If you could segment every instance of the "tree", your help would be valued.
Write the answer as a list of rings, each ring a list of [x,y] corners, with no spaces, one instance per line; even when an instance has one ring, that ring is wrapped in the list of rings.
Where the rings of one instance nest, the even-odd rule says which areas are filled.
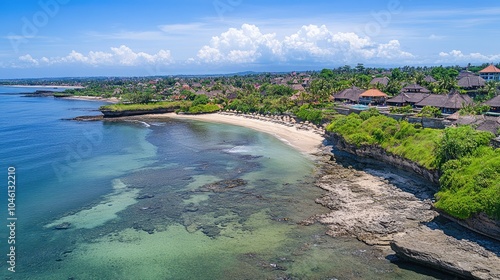
[[[363,73],[365,70],[365,68],[363,64],[362,63],[358,63],[356,67],[355,68],[358,73]]]
[[[404,75],[399,68],[394,68],[391,73],[391,80],[400,81],[402,81],[404,79]]]
[[[323,79],[317,79],[312,82],[310,87],[309,89],[311,94],[313,98],[313,100],[321,102],[328,99],[330,97],[332,90],[332,84],[327,81]]]
[[[129,93],[124,95],[123,99],[131,103],[145,104],[151,102],[153,98],[153,94],[151,92],[143,91],[134,91],[133,93]]]
[[[494,135],[490,132],[478,131],[469,126],[463,126],[455,128],[446,128],[443,136],[438,146],[436,153],[436,164],[440,167],[445,163],[452,160],[471,155],[481,146],[488,146]]]
[[[195,97],[193,101],[192,106],[203,105],[207,104],[209,102],[209,98],[205,95],[204,94],[200,94]]]
[[[323,69],[320,73],[320,77],[321,77],[325,79],[330,79],[334,77],[334,73],[333,70],[329,69]]]

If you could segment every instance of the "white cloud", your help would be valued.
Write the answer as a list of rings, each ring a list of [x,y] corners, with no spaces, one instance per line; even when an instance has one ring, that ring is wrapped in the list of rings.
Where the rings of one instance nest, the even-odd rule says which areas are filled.
[[[127,46],[123,45],[117,48],[112,47],[110,52],[94,51],[90,51],[87,55],[74,51],[63,57],[53,57],[51,58],[43,57],[39,59],[35,59],[29,54],[19,57],[19,61],[21,61],[23,66],[36,66],[43,65],[66,64],[72,64],[76,63],[94,66],[128,66],[151,65],[166,65],[174,63],[169,50],[161,50],[155,54],[150,54],[143,52],[135,52]]]
[[[440,58],[444,59],[445,60],[440,60],[437,62],[444,62],[442,61],[451,62],[492,62],[500,60],[500,54],[492,55],[485,55],[480,53],[476,53],[464,54],[462,51],[458,50],[453,50],[449,52],[440,52],[439,54]]]
[[[222,33],[220,36],[216,36],[211,39],[210,45],[203,46],[198,52],[197,56],[200,61],[208,63],[217,63],[221,62],[242,63],[254,62],[265,55],[272,55],[278,57],[281,52],[281,43],[275,38],[276,34],[262,34],[256,25],[243,24],[241,29],[230,28],[227,32]]]
[[[308,25],[301,28],[295,33],[285,36],[283,40],[278,40],[275,33],[263,34],[257,26],[248,24],[243,24],[240,29],[232,28],[218,36],[213,37],[209,45],[205,45],[198,51],[197,58],[198,62],[211,63],[240,63],[286,61],[291,62],[296,61],[329,62],[339,61],[348,62],[357,62],[369,59],[381,61],[409,59],[414,57],[411,53],[403,51],[398,40],[392,40],[385,44],[377,43],[366,37],[361,37],[354,33],[332,33],[326,26]]]
[[[436,34],[432,34],[427,38],[430,40],[441,40],[446,38],[445,36],[435,35]]]
[[[202,29],[205,25],[204,23],[194,22],[195,23],[182,24],[178,24],[162,25],[158,26],[161,31],[168,33],[182,33],[196,31]]]
[[[34,59],[31,55],[27,54],[28,55],[20,56],[19,59],[20,61],[27,64],[32,66],[36,66],[40,64],[39,63],[38,60]]]

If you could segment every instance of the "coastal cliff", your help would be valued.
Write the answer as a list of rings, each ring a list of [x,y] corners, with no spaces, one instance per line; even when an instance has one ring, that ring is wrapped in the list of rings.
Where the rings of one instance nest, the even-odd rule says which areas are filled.
[[[170,113],[174,112],[177,108],[160,108],[162,109],[142,110],[120,110],[122,111],[114,110],[108,110],[102,109],[100,110],[104,116],[104,118],[114,118],[119,117],[134,116],[138,115],[155,114],[159,114]]]
[[[371,158],[414,173],[435,184],[431,189],[424,190],[433,184],[416,185],[412,182],[407,182],[393,175],[374,180],[363,171],[339,168],[333,154],[324,174],[316,184],[329,192],[323,197],[319,198],[316,202],[330,209],[331,213],[317,216],[314,220],[328,226],[329,230],[327,234],[334,236],[351,235],[368,244],[391,248],[402,261],[409,261],[467,278],[480,279],[500,279],[500,257],[500,243],[490,240],[484,236],[500,240],[500,222],[492,219],[483,214],[476,215],[466,220],[459,220],[436,210],[432,205],[432,198],[439,182],[439,173],[425,168],[404,158],[393,155],[376,146],[365,146],[357,147],[346,142],[342,136],[334,133],[327,133],[327,138],[335,149],[355,155],[360,159]],[[453,222],[443,222],[436,226],[435,219],[446,218]],[[411,186],[410,193],[403,191],[400,186],[407,187]],[[481,235],[462,229],[459,225],[468,228]]]
[[[417,163],[396,155],[389,153],[382,148],[374,145],[363,145],[359,147],[355,145],[347,143],[343,137],[336,133],[327,132],[327,139],[333,143],[337,149],[353,154],[360,157],[366,157],[371,158],[388,163],[395,167],[405,170],[410,170],[436,185],[433,189],[437,191],[437,184],[439,184],[439,172],[436,170],[430,170],[422,166]]]

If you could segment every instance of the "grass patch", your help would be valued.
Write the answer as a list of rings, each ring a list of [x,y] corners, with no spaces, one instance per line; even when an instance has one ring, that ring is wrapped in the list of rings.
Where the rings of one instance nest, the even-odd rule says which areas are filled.
[[[98,110],[106,110],[118,112],[125,111],[153,110],[164,109],[174,109],[186,108],[190,106],[192,102],[186,101],[166,101],[164,102],[158,102],[143,104],[123,104],[123,103],[101,106]]]
[[[493,218],[500,219],[500,149],[494,149],[491,147],[481,147],[472,155],[458,159],[449,161],[443,165],[443,174],[440,179],[441,190],[436,195],[438,200],[435,204],[436,207],[458,218],[464,219],[468,218],[474,214],[482,212]]]
[[[328,131],[338,133],[349,143],[357,146],[366,145],[377,145],[389,152],[415,162],[429,169],[439,169],[442,173],[440,180],[440,190],[436,195],[437,200],[436,207],[459,219],[466,219],[477,213],[484,213],[494,219],[500,219],[500,150],[488,145],[494,134],[487,132],[477,131],[470,127],[466,126],[441,130],[424,128],[404,121],[396,121],[391,118],[380,115],[362,116],[352,114],[348,116],[337,116],[327,128]]]
[[[357,146],[366,145],[377,145],[389,152],[416,162],[421,165],[429,169],[436,169],[436,158],[434,152],[441,137],[443,132],[442,130],[418,128],[418,127],[405,121],[399,122],[391,118],[382,115],[362,116],[352,114],[348,116],[337,116],[331,124],[327,126],[327,130],[333,132],[340,134],[349,143]]]

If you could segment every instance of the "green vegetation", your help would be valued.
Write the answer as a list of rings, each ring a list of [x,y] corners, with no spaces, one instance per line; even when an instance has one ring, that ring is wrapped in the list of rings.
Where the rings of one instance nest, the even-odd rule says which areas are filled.
[[[175,110],[183,107],[187,107],[191,106],[191,102],[187,101],[178,101],[172,102],[167,101],[163,102],[159,102],[144,104],[122,104],[124,103],[107,105],[99,107],[99,110],[119,111],[138,110],[148,110],[167,109],[171,109]]]
[[[220,110],[220,108],[218,105],[212,104],[200,104],[198,105],[194,105],[189,107],[185,112],[191,114],[214,113]]]
[[[417,116],[419,117],[432,118],[437,118],[442,116],[442,113],[440,109],[436,107],[430,106],[424,106]]]
[[[466,105],[462,107],[463,108],[459,110],[459,114],[462,115],[480,115],[485,113],[489,111],[491,106],[479,104],[474,104],[472,105]]]
[[[441,167],[442,175],[440,179],[441,190],[436,195],[438,200],[435,206],[458,218],[465,219],[477,213],[483,212],[494,218],[500,219],[500,149],[495,149],[488,146],[494,135],[488,132],[477,131],[468,126],[446,129],[436,152],[436,158],[437,164]]]
[[[320,124],[322,122],[324,115],[323,117],[323,112],[321,109],[317,109],[313,108],[309,105],[304,105],[300,107],[298,111],[296,111],[295,115],[302,120],[311,122],[316,124]]]
[[[462,68],[457,66],[445,67],[403,67],[390,69],[366,67],[360,63],[352,67],[347,65],[332,69],[324,69],[320,72],[284,73],[265,73],[245,75],[189,77],[138,77],[124,78],[116,77],[67,79],[13,80],[2,84],[61,85],[84,87],[80,89],[71,89],[55,95],[60,96],[75,95],[120,98],[124,104],[107,105],[100,109],[113,111],[166,109],[191,114],[209,113],[221,110],[234,110],[246,113],[275,114],[294,114],[301,120],[319,124],[332,121],[327,130],[340,134],[350,143],[356,145],[377,145],[389,152],[416,162],[427,168],[441,171],[443,176],[436,206],[457,217],[464,218],[481,211],[498,218],[499,152],[487,146],[492,134],[474,131],[470,128],[452,128],[444,130],[424,129],[421,124],[411,124],[405,121],[399,121],[383,116],[375,109],[362,112],[358,115],[342,116],[336,114],[332,94],[354,86],[365,90],[374,86],[391,96],[399,94],[403,86],[416,83],[438,94],[445,94],[458,89],[457,77]],[[499,94],[499,82],[487,82],[484,87],[472,91],[478,104],[490,99]],[[475,115],[484,113],[489,108],[483,105],[470,105],[459,111],[463,115]],[[417,116],[429,118],[442,118],[441,109],[433,107],[424,107]],[[411,106],[390,109],[393,114],[409,114],[414,110]],[[373,77],[388,77],[388,84],[369,85]],[[479,66],[468,65],[468,70],[476,72],[489,65],[484,64]],[[426,76],[432,76],[436,81],[427,81]]]
[[[494,136],[492,133],[483,131],[477,131],[469,126],[462,126],[457,128],[446,128],[436,151],[436,160],[437,166],[441,167],[442,165],[451,160],[459,159],[463,157],[471,156],[480,146],[488,146],[491,140]]]
[[[436,195],[437,201],[435,206],[455,217],[462,219],[468,218],[477,213],[485,213],[493,218],[500,219],[500,149],[494,149],[488,145],[494,136],[490,132],[477,131],[469,126],[464,126],[442,130],[421,128],[404,121],[398,122],[391,118],[376,114],[363,119],[360,115],[352,114],[348,116],[337,116],[331,124],[326,127],[328,131],[338,133],[349,143],[357,146],[366,145],[378,145],[388,152],[405,158],[415,162],[429,169],[439,169],[442,173],[440,180],[440,190]]]
[[[400,107],[391,107],[390,109],[390,113],[393,114],[408,114],[413,112],[413,109],[411,105],[406,105],[408,106]]]
[[[417,126],[404,121],[399,122],[391,118],[381,115],[376,115],[370,116],[364,120],[360,115],[352,114],[348,116],[337,116],[331,124],[326,127],[328,131],[337,133],[343,136],[348,143],[358,146],[365,145],[377,145],[392,153],[414,161],[427,168],[432,169],[436,169],[434,151],[442,133],[440,130],[417,128]]]
[[[441,190],[435,196],[439,199],[435,204],[436,207],[460,219],[465,219],[477,213],[484,213],[493,218],[500,219],[500,149],[482,146],[474,151],[471,155],[454,160],[449,161],[442,166],[443,173],[440,179]]]

